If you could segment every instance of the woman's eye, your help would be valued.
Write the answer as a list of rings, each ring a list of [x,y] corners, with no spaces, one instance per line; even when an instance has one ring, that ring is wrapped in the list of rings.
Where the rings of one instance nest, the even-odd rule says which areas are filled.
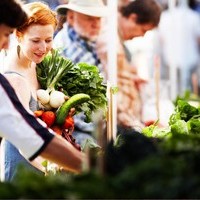
[[[38,40],[33,40],[34,43],[38,43],[40,41]]]
[[[52,42],[52,40],[46,40],[46,43],[48,43]]]

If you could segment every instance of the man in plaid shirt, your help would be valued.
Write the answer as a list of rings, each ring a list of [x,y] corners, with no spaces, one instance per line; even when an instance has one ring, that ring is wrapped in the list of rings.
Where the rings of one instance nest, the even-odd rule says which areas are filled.
[[[63,48],[62,49],[62,53],[65,57],[69,58],[75,63],[84,62],[89,63],[89,64],[98,66],[101,70],[101,63],[96,53],[96,45],[95,41],[86,40],[80,36],[76,30],[66,22],[63,26],[63,28],[56,36],[54,40],[55,46]]]
[[[74,63],[85,62],[89,64],[94,65],[98,67],[101,73],[103,72],[101,63],[97,55],[96,50],[96,40],[100,33],[101,27],[101,22],[102,18],[107,14],[107,9],[102,0],[69,0],[69,3],[58,6],[56,10],[60,14],[66,15],[66,21],[63,26],[63,27],[57,34],[54,39],[54,46],[61,49],[63,56],[71,59]],[[81,114],[75,116],[75,130],[73,134],[77,141],[80,145],[86,138],[91,138],[90,134],[94,128],[92,123],[85,123],[84,120],[85,116],[81,112]]]

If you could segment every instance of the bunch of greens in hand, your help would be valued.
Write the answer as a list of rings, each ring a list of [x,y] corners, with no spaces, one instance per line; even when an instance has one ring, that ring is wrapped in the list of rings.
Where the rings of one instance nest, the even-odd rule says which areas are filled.
[[[49,92],[55,89],[57,90],[58,88],[58,83],[61,78],[66,74],[69,69],[73,67],[74,63],[73,65],[72,61],[61,56],[59,56],[59,52],[56,50],[52,50],[51,54],[48,54],[41,63],[37,64],[36,70],[37,74],[37,78],[40,84],[42,89],[48,90]]]
[[[89,95],[91,99],[80,106],[78,111],[84,111],[84,112],[86,116],[86,121],[91,121],[91,116],[92,112],[101,109],[104,111],[106,110],[107,99],[106,98],[106,86],[103,82],[103,78],[104,77],[100,76],[99,70],[96,66],[90,65],[86,63],[77,63],[79,64],[75,65],[69,69],[61,79],[58,86],[62,87],[67,94],[69,96],[73,96],[74,94],[81,93],[81,92]]]
[[[105,114],[107,102],[106,95],[106,86],[103,82],[103,78],[100,74],[98,68],[95,66],[90,65],[86,63],[79,63],[75,65],[72,61],[59,55],[58,50],[53,50],[52,53],[47,55],[41,63],[37,64],[36,70],[37,74],[37,77],[42,89],[49,91],[56,90],[60,90],[66,95],[70,97],[76,94],[82,93],[90,95],[90,100],[84,103],[77,106],[76,109],[76,113],[84,112],[86,117],[86,122],[90,122],[92,114],[101,108]]]

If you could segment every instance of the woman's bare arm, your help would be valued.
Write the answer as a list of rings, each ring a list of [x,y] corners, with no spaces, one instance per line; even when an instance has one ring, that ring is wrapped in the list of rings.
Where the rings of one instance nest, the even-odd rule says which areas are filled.
[[[74,148],[71,144],[60,137],[56,135],[44,150],[41,154],[42,157],[46,158],[46,159],[56,163],[65,169],[73,172],[80,173],[82,170],[82,166],[86,164],[87,164],[87,158],[85,154],[81,152]]]

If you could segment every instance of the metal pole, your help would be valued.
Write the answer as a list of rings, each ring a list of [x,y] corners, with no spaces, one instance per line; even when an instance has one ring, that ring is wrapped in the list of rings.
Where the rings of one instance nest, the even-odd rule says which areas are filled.
[[[108,22],[108,42],[107,40],[108,48],[108,66],[107,64],[108,70],[108,82],[112,89],[113,86],[117,86],[117,9],[118,1],[116,0],[108,0],[107,3],[109,11]],[[116,138],[117,126],[117,106],[116,95],[113,95],[112,92],[111,93],[108,97],[108,101],[110,101],[110,114],[111,118],[109,124],[112,137],[114,139]]]

